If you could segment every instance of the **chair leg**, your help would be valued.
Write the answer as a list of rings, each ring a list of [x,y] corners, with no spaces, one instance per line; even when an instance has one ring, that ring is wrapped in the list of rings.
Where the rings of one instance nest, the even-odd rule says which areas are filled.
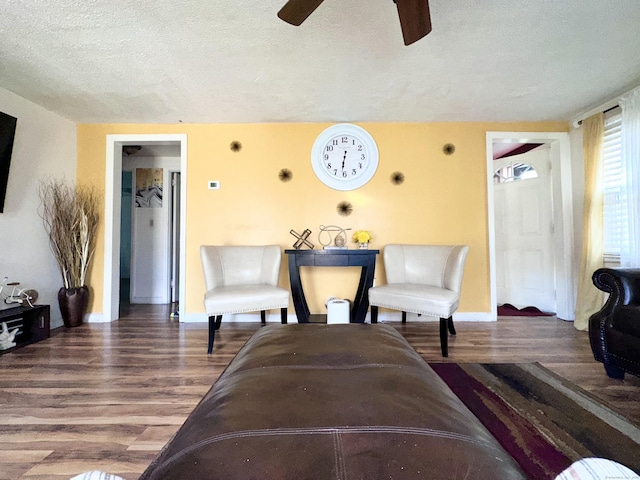
[[[287,324],[287,308],[281,308],[281,324]]]
[[[222,319],[222,315],[218,315],[216,316],[209,316],[209,329],[208,350],[208,354],[212,353],[215,337],[215,331],[219,329]]]
[[[449,318],[448,316],[447,322],[448,330],[451,335],[456,335],[456,331],[454,326],[452,316],[450,316]]]
[[[261,310],[260,312],[261,322],[262,325],[266,325],[266,314],[265,310]]]
[[[625,373],[625,371],[613,365],[607,364],[605,362],[604,367],[606,372],[608,376],[609,377],[615,379],[624,379]]]
[[[372,305],[371,308],[371,323],[373,324],[377,323],[378,313],[378,307]]]
[[[442,356],[444,357],[448,357],[448,337],[447,324],[448,322],[446,318],[440,318],[440,337]]]
[[[406,323],[406,319],[407,313],[404,311],[402,311],[402,323],[404,324]]]

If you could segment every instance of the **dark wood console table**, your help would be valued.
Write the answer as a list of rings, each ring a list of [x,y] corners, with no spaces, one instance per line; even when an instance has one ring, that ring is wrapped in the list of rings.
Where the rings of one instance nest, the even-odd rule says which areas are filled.
[[[350,317],[350,323],[364,323],[369,305],[368,296],[368,290],[372,287],[374,278],[376,257],[380,250],[341,250],[333,249],[331,250],[284,250],[288,256],[289,272],[292,295],[297,318],[299,323],[308,323],[311,317],[302,286],[300,274],[300,267],[304,266],[347,267],[362,267],[360,279],[356,295],[353,301]]]
[[[6,323],[9,330],[19,327],[19,331],[15,337],[16,346],[6,350],[0,350],[0,354],[7,353],[23,346],[49,338],[50,334],[50,309],[49,305],[36,305],[33,307],[25,307],[21,306],[0,310],[0,323]]]

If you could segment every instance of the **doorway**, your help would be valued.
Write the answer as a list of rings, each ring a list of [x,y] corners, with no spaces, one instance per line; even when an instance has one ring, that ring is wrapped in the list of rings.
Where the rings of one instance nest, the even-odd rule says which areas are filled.
[[[174,224],[173,207],[180,202],[174,200],[173,195],[180,190],[173,188],[174,176],[180,173],[180,152],[178,144],[149,145],[139,146],[132,154],[133,147],[123,147],[123,182],[122,219],[128,207],[130,215],[130,225],[121,222],[121,260],[126,252],[126,229],[130,226],[128,235],[131,243],[129,263],[130,267],[130,287],[129,302],[133,304],[171,304],[171,273],[179,271],[179,264],[172,259],[172,241],[175,235],[179,233],[179,225]],[[124,183],[127,173],[131,174],[133,202],[125,206],[127,188]],[[126,261],[121,261],[120,285],[127,281],[122,265]],[[128,300],[121,296],[121,302]]]
[[[123,158],[122,151],[124,146],[138,145],[143,147],[148,146],[172,146],[177,147],[180,153],[179,166],[179,185],[177,189],[179,197],[175,208],[172,201],[171,209],[178,208],[179,212],[171,218],[177,218],[179,226],[176,233],[178,258],[174,265],[177,272],[177,290],[178,304],[183,307],[185,299],[185,252],[179,246],[184,245],[185,231],[186,190],[185,186],[187,162],[187,138],[185,134],[173,134],[169,135],[107,135],[106,175],[105,190],[105,243],[104,278],[103,321],[108,322],[119,319],[120,295],[120,274],[122,183]],[[170,292],[170,286],[168,281],[165,288]],[[167,257],[167,271],[171,262]],[[174,312],[179,313],[178,309]]]
[[[533,143],[548,144],[550,162],[553,173],[551,177],[551,199],[553,206],[552,222],[553,226],[551,253],[554,266],[553,273],[553,282],[555,286],[556,313],[559,319],[573,320],[575,315],[575,296],[573,268],[573,210],[571,176],[571,163],[568,133],[552,132],[486,132],[487,170],[487,204],[489,240],[490,294],[491,307],[490,320],[497,320],[497,297],[496,238],[494,178],[494,161],[493,156],[494,144],[518,144]]]

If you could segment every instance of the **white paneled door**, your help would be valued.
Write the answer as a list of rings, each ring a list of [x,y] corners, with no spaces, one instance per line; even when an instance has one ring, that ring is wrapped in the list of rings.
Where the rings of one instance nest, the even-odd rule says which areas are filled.
[[[497,305],[508,303],[520,308],[527,306],[534,306],[545,312],[556,312],[553,236],[553,212],[551,188],[551,165],[549,148],[543,148],[523,154],[494,161],[494,171],[509,172],[516,175],[516,179],[494,185]],[[534,168],[527,171],[527,165]]]

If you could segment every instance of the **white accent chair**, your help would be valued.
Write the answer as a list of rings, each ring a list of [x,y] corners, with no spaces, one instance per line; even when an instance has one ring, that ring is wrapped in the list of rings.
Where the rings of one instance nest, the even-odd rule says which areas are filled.
[[[371,307],[371,323],[377,323],[378,311],[379,307],[402,311],[402,322],[406,323],[406,312],[436,317],[440,317],[440,336],[442,356],[448,357],[448,333],[456,335],[452,317],[458,307],[464,266],[469,247],[462,245],[411,245],[391,244],[384,247],[383,255],[387,284],[371,288],[368,293]]]
[[[206,290],[204,297],[204,306],[209,319],[209,333],[208,354],[212,353],[215,336],[215,331],[219,329],[223,315],[249,312],[260,311],[262,325],[266,323],[265,310],[281,308],[281,324],[287,324],[287,310],[289,303],[289,291],[278,286],[282,251],[279,245],[257,246],[216,246],[204,245],[199,248],[204,273]]]

